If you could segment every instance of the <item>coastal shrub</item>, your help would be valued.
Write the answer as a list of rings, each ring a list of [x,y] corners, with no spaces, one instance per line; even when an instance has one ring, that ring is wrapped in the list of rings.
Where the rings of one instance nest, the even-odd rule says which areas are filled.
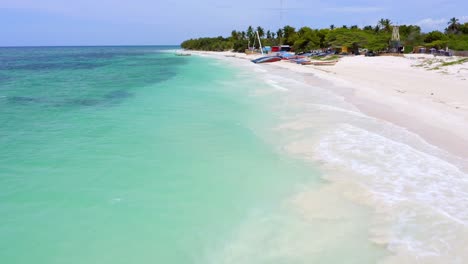
[[[405,45],[407,46],[404,46],[404,50],[403,52],[407,54],[410,53],[412,53],[414,48],[414,46],[409,45]]]
[[[468,22],[467,22],[462,25],[460,25],[460,29],[459,29],[462,34],[468,34]]]
[[[369,40],[368,35],[361,31],[357,31],[344,28],[338,28],[330,31],[326,37],[326,41],[330,46],[338,48],[345,46],[350,48],[355,47],[364,47],[368,44]]]
[[[451,49],[458,51],[468,51],[468,34],[465,34],[461,35],[456,35],[450,36],[450,38],[448,42],[448,47]]]
[[[390,44],[388,44],[391,38],[389,33],[381,33],[369,34],[369,32],[366,36],[368,40],[366,45],[365,46],[367,49],[375,51],[383,51],[387,49],[389,45]]]
[[[447,40],[448,38],[445,34],[439,31],[434,31],[427,33],[424,38],[424,42],[427,43],[431,43],[435,41],[443,40]]]
[[[216,38],[206,38],[192,39],[184,41],[181,45],[182,48],[189,50],[193,50],[214,51],[223,51],[232,49],[233,45],[233,43],[228,39],[222,37],[218,37]]]
[[[248,40],[238,40],[234,42],[233,47],[233,51],[238,52],[244,52],[245,50],[248,46]]]
[[[426,47],[430,48],[443,49],[447,46],[448,42],[448,40],[437,40],[430,43],[428,43],[427,42]]]
[[[297,52],[303,52],[308,51],[319,48],[320,46],[320,39],[317,35],[315,31],[308,27],[302,27],[297,33],[296,39],[293,45],[294,50]]]

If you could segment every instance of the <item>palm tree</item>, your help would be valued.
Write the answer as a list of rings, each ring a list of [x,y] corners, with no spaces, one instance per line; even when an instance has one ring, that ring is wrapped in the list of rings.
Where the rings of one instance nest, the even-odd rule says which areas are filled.
[[[252,26],[249,26],[246,33],[248,35],[246,36],[248,41],[251,43],[253,43],[255,38],[254,34],[254,30]]]
[[[354,29],[358,29],[358,26],[357,25],[353,25],[349,28]]]
[[[448,23],[447,32],[456,33],[457,33],[458,30],[460,26],[459,21],[460,20],[454,17],[453,18],[452,17]]]
[[[389,32],[391,31],[392,27],[392,23],[390,19],[385,19],[385,30]]]
[[[330,25],[330,29],[332,30],[335,29],[335,25],[331,24],[333,25]]]
[[[342,26],[343,29],[347,29],[347,26],[345,25]]]
[[[242,39],[245,40],[246,38],[246,32],[244,31],[242,31],[241,34]]]
[[[232,40],[238,40],[239,36],[239,33],[235,30],[234,29],[231,33],[231,36]]]
[[[391,28],[391,21],[388,19],[382,19],[384,18],[380,19],[378,23],[381,29],[382,28],[384,31],[389,32],[390,32]]]
[[[264,29],[262,27],[258,26],[257,29],[258,34],[261,39],[265,34]]]
[[[266,38],[269,39],[271,39],[271,34],[270,30],[267,30],[266,34]]]
[[[252,26],[249,26],[246,33],[248,38],[249,38],[249,39],[253,37],[253,35],[254,31]]]
[[[283,30],[281,29],[279,29],[276,34],[278,39],[281,39],[283,36]]]

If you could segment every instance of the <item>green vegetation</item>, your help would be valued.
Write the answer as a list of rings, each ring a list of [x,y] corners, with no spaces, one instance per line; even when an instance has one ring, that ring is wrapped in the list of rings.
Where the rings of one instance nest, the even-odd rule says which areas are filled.
[[[468,58],[464,58],[456,60],[450,61],[450,59],[447,60],[442,58],[434,57],[436,58],[428,59],[423,61],[419,64],[412,65],[412,67],[422,67],[428,70],[433,70],[435,71],[443,69],[443,67],[448,66],[466,63],[468,63]]]
[[[229,39],[230,38],[224,38],[220,36],[221,37],[213,38],[204,38],[194,39],[188,40],[182,43],[182,47],[186,49],[196,50],[211,51],[220,51],[229,50],[233,49],[233,46]],[[242,43],[242,46],[244,46],[244,43]]]
[[[468,62],[468,58],[464,58],[462,59],[450,62],[445,62],[440,65],[442,66],[447,66],[459,64],[464,64],[462,63]]]
[[[375,51],[386,51],[389,47],[392,30],[392,22],[388,19],[381,19],[376,26],[369,25],[359,29],[357,25],[337,27],[333,25],[325,29],[313,29],[309,27],[303,27],[297,30],[289,25],[275,31],[271,30],[266,30],[260,26],[255,28],[250,25],[246,31],[239,31],[233,30],[230,37],[221,37],[192,39],[185,41],[181,44],[182,48],[190,50],[219,51],[232,50],[238,52],[243,52],[250,47],[259,48],[256,33],[260,36],[263,46],[289,45],[297,52],[304,52],[317,49],[330,48],[340,48],[344,46],[348,48],[349,52],[357,52],[360,48],[364,48]],[[452,18],[447,24],[446,32],[434,31],[426,33],[422,33],[420,27],[415,25],[403,25],[399,26],[400,30],[401,44],[405,47],[404,52],[408,53],[413,51],[413,47],[423,46],[429,48],[444,49],[447,47],[453,50],[468,50],[468,23],[461,24],[458,19]]]

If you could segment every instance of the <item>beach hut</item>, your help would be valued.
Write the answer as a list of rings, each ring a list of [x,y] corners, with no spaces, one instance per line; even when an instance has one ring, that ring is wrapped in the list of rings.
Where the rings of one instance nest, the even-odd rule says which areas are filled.
[[[288,52],[291,51],[291,47],[288,45],[281,45],[280,50],[280,51],[284,51]]]
[[[264,52],[264,53],[268,53],[272,52],[272,47],[268,46],[266,46],[263,48]]]
[[[281,48],[279,47],[281,46],[273,46],[271,50],[273,52],[279,52]]]
[[[423,46],[416,46],[418,47],[414,47],[413,52],[414,53],[426,53],[426,48]]]
[[[419,47],[415,47],[413,51],[413,53],[426,53],[426,47],[422,46],[417,46]]]

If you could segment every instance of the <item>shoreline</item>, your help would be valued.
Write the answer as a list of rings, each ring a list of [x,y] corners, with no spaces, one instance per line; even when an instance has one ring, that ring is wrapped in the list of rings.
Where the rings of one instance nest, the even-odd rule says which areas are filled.
[[[305,191],[292,198],[292,208],[298,212],[298,216],[312,223],[326,219],[339,220],[331,229],[322,231],[331,235],[340,222],[353,222],[349,230],[359,229],[359,223],[352,220],[350,208],[361,206],[370,210],[370,215],[365,217],[365,210],[357,214],[368,222],[363,233],[374,246],[385,250],[389,254],[382,258],[382,263],[413,263],[419,261],[431,263],[446,262],[455,258],[468,259],[466,252],[460,247],[468,238],[466,230],[468,215],[463,210],[468,204],[466,200],[468,161],[468,136],[463,133],[468,130],[468,95],[466,73],[444,75],[415,67],[411,58],[382,57],[378,58],[350,57],[343,59],[337,65],[323,67],[305,66],[283,61],[277,63],[257,65],[247,60],[255,57],[241,54],[223,53],[200,52],[196,54],[231,62],[234,67],[245,67],[274,91],[281,104],[271,109],[283,117],[277,129],[281,132],[279,143],[286,153],[317,165],[326,184],[318,190]],[[373,248],[366,253],[377,252]]]
[[[425,70],[415,66],[421,61],[421,56],[415,55],[411,55],[404,57],[390,57],[386,56],[369,58],[361,56],[343,58],[334,66],[305,66],[283,61],[264,65],[267,71],[270,66],[302,74],[310,74],[322,81],[328,82],[331,90],[343,97],[363,113],[372,117],[386,121],[403,128],[418,135],[428,143],[454,156],[458,159],[457,163],[464,171],[468,171],[468,116],[468,64],[461,65],[452,73]],[[232,59],[249,60],[259,57],[259,55],[250,55],[228,52],[207,52],[189,51],[194,54],[204,55],[220,59]],[[311,84],[315,80],[305,80],[305,84]]]

